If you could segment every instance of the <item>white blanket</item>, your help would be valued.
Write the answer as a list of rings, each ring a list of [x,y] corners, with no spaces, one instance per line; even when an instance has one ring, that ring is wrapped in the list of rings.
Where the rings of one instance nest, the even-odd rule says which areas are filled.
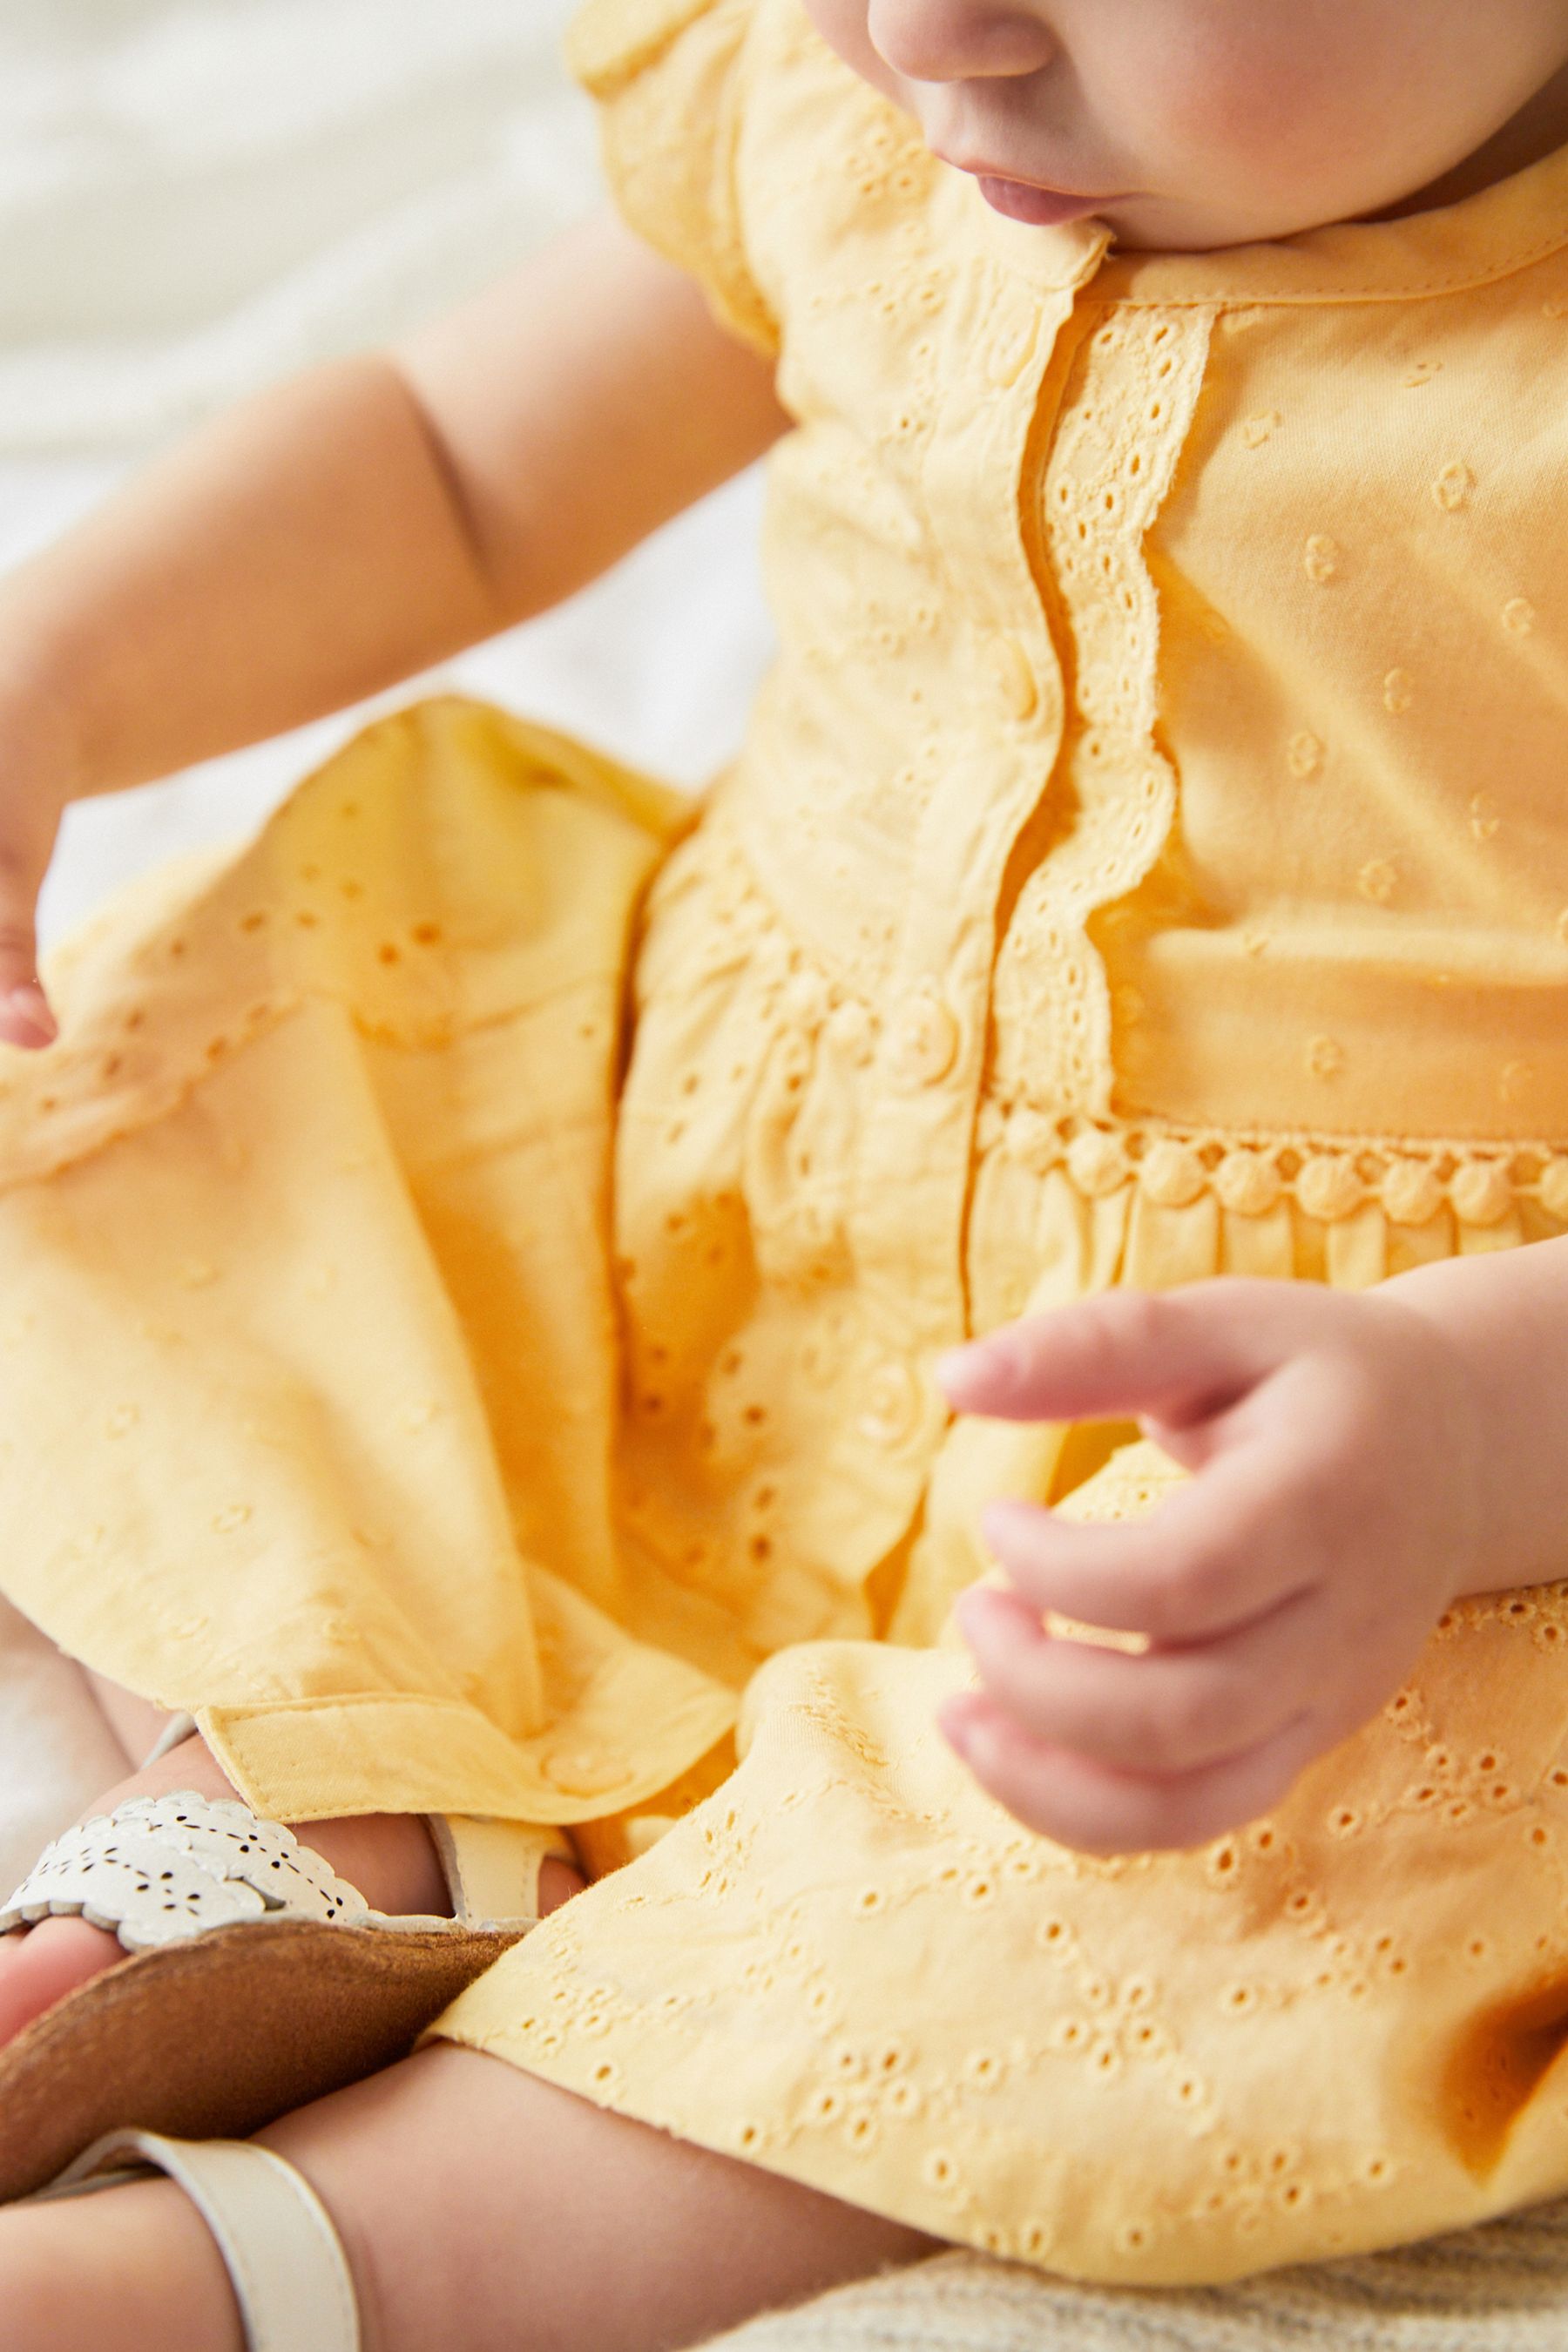
[[[48,541],[148,450],[236,396],[301,363],[394,332],[501,272],[597,199],[591,110],[560,73],[556,43],[574,0],[7,0],[0,22],[0,566]],[[571,606],[384,700],[452,682],[601,742],[626,760],[696,785],[731,750],[772,641],[753,565],[758,484],[749,476],[675,525]],[[45,938],[57,937],[121,878],[171,852],[248,830],[299,775],[366,714],[359,711],[158,786],[71,812],[44,899]],[[22,1874],[41,1843],[124,1769],[81,1675],[0,1603],[0,1898]]]
[[[148,441],[308,357],[362,345],[497,273],[595,198],[591,109],[563,84],[555,53],[574,0],[8,0],[0,16],[0,447],[65,455]]]

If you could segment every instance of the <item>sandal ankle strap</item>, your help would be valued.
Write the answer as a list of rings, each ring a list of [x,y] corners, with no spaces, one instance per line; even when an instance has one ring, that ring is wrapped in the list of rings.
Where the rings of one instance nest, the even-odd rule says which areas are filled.
[[[565,1832],[480,1815],[427,1813],[425,1818],[441,1864],[455,1920],[464,1925],[487,1926],[538,1917],[541,1907],[541,1878],[544,1862],[557,1858],[576,1869],[580,1860]],[[174,1714],[140,1769],[145,1769],[200,1728],[193,1713]]]
[[[176,2139],[136,2129],[121,2129],[98,2139],[32,2201],[47,2201],[110,2188],[155,2169],[173,2179],[198,2206],[223,2255],[245,2326],[247,2352],[361,2352],[361,2329],[353,2275],[338,2233],[317,2193],[300,2171],[273,2151],[248,2141]]]
[[[142,1760],[138,1769],[143,1771],[196,1732],[198,1727],[195,1715],[185,1712],[173,1715],[154,1746]]]
[[[0,1912],[0,1933],[51,1916],[79,1916],[115,1936],[124,1950],[135,1954],[188,1939],[219,1927],[264,1916],[372,1927],[401,1925],[379,1912],[285,1825],[260,1819],[240,1801],[214,1801],[188,1790],[127,1800],[110,1812],[77,1824],[52,1842]],[[574,1852],[563,1832],[478,1816],[426,1814],[453,1905],[450,1923],[433,1916],[425,1925],[473,1928],[512,1927],[539,1917],[541,1874],[549,1858],[575,1863]]]
[[[577,1867],[577,1856],[563,1832],[481,1816],[430,1813],[424,1816],[446,1878],[454,1920],[474,1927],[539,1917],[541,1876],[545,1861],[558,1859]]]

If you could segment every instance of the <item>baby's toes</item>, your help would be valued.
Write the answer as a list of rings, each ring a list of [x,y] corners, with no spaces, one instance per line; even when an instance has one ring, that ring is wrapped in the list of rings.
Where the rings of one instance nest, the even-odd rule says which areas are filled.
[[[67,1994],[127,1957],[115,1936],[78,1917],[56,1917],[0,1937],[0,2047]]]

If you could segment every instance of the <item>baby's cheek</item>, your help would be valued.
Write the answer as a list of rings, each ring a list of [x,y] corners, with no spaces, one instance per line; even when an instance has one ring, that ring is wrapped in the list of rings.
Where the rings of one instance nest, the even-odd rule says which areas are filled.
[[[1310,11],[1315,37],[1309,38],[1296,0],[1197,0],[1197,5],[1156,13],[1150,22],[1150,43],[1139,64],[1138,87],[1123,89],[1121,107],[1143,116],[1142,143],[1163,190],[1184,194],[1207,185],[1215,190],[1316,182],[1334,151],[1347,89],[1354,86],[1353,42],[1335,37],[1333,12]]]

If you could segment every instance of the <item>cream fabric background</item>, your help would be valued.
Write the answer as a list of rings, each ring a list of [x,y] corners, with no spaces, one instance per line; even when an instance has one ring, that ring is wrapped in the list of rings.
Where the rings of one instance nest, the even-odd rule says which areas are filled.
[[[1568,2225],[1561,2203],[1392,2252],[1277,2273],[1225,2287],[1159,2292],[1076,2285],[968,2252],[943,2254],[910,2271],[865,2282],[785,2315],[770,2315],[712,2342],[705,2352],[1559,2352],[1565,2336],[1563,2275],[1568,2263]]]
[[[585,110],[563,91],[556,53],[565,0],[5,0],[0,21],[0,441],[7,449],[74,455],[88,447],[119,449],[189,421],[299,361],[374,339],[484,278],[593,198],[593,138]]]
[[[563,74],[556,48],[573,0],[0,0],[0,566],[47,541],[132,465],[219,406],[299,364],[394,332],[500,273],[598,197],[592,112]],[[729,752],[771,642],[753,564],[758,483],[747,476],[668,530],[574,604],[437,674],[692,785]],[[45,939],[55,939],[120,879],[177,850],[246,832],[314,761],[353,731],[360,711],[143,791],[71,812],[44,898]],[[123,1769],[79,1674],[0,1603],[0,1895],[21,1876],[41,1844]],[[398,690],[368,709],[408,699],[436,677]]]

